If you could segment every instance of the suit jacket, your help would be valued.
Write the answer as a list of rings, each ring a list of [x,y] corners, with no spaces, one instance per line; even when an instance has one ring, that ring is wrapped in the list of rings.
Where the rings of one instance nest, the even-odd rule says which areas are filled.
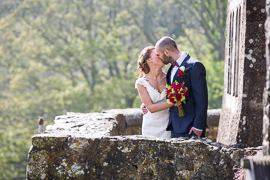
[[[175,132],[180,133],[188,133],[191,127],[196,127],[194,128],[205,130],[207,123],[206,121],[207,119],[208,95],[206,79],[206,71],[204,65],[198,60],[187,55],[187,56],[184,60],[180,66],[185,66],[185,68],[191,67],[187,70],[187,74],[185,77],[181,78],[177,76],[179,69],[174,76],[173,83],[176,79],[180,83],[185,82],[185,85],[188,89],[188,95],[186,98],[186,104],[182,103],[184,111],[187,114],[183,117],[179,117],[178,107],[173,105],[170,109],[170,113],[169,122],[166,130],[168,131],[174,129]],[[170,66],[166,77],[167,83],[171,85],[170,79],[172,66]]]

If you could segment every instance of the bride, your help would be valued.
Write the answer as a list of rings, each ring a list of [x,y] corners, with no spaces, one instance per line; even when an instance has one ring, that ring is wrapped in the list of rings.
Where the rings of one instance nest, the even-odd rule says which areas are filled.
[[[138,59],[138,65],[137,70],[140,76],[143,76],[137,79],[135,86],[138,90],[140,97],[142,101],[145,105],[148,111],[143,117],[142,130],[142,135],[159,137],[164,138],[171,138],[171,132],[166,130],[167,125],[169,120],[169,108],[175,104],[167,104],[164,92],[166,85],[166,73],[161,70],[164,64],[159,58],[156,54],[154,46],[148,46],[142,50]]]

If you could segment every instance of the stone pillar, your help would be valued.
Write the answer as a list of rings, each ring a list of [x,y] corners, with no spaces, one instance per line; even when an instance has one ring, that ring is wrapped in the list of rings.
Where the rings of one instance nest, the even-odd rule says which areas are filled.
[[[270,155],[270,149],[269,145],[270,137],[270,131],[269,124],[270,126],[269,120],[270,116],[269,111],[270,113],[270,53],[269,55],[270,49],[270,0],[266,0],[266,8],[267,18],[265,24],[266,45],[266,83],[264,93],[264,100],[263,98],[264,104],[264,108],[263,127],[263,154],[266,155]]]
[[[265,0],[229,0],[227,10],[226,36],[225,53],[224,86],[222,106],[222,110],[219,123],[219,127],[217,141],[227,145],[234,144],[240,144],[241,147],[260,146],[262,143],[262,130],[263,108],[262,100],[263,96],[266,72],[265,68],[266,64],[265,55],[265,34],[264,30],[265,14]]]

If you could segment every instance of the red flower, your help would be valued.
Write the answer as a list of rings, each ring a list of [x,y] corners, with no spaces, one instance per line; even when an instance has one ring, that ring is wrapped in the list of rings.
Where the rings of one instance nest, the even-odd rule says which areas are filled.
[[[175,90],[176,92],[176,90],[181,88],[181,84],[175,85],[175,83],[174,83],[170,86]]]
[[[182,70],[179,70],[178,72],[178,76],[180,76],[184,74]]]
[[[188,91],[186,91],[182,90],[181,93],[182,94],[185,96],[188,96]]]
[[[169,99],[172,103],[176,103],[175,97],[177,96],[174,94],[170,94],[167,99]]]
[[[181,78],[182,78],[184,77],[184,73],[181,69],[180,71],[179,69],[178,74],[177,76]]]
[[[179,85],[176,85],[176,89],[180,89],[181,88],[181,84],[177,84]]]
[[[172,97],[170,97],[170,103],[171,101],[174,105],[176,103],[175,99]]]
[[[180,101],[182,97],[182,95],[180,94],[176,94],[176,97],[177,101]]]

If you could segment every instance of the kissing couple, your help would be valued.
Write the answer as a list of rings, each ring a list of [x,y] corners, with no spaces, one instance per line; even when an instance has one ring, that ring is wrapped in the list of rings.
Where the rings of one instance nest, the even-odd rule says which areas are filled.
[[[141,77],[137,79],[135,86],[137,89],[143,103],[141,106],[143,112],[142,135],[149,136],[153,136],[163,138],[167,138],[186,137],[191,138],[192,136],[205,137],[205,132],[207,125],[207,115],[208,97],[206,77],[206,71],[204,65],[198,60],[190,56],[189,54],[179,50],[174,39],[170,37],[166,36],[157,41],[155,47],[151,46],[145,47],[141,52],[138,59],[138,64],[137,71]],[[184,86],[187,90],[185,101],[179,104],[167,98],[166,93],[170,87],[174,87],[175,82]],[[171,64],[166,75],[161,68],[170,63]],[[186,114],[180,116],[179,113],[179,105]]]

